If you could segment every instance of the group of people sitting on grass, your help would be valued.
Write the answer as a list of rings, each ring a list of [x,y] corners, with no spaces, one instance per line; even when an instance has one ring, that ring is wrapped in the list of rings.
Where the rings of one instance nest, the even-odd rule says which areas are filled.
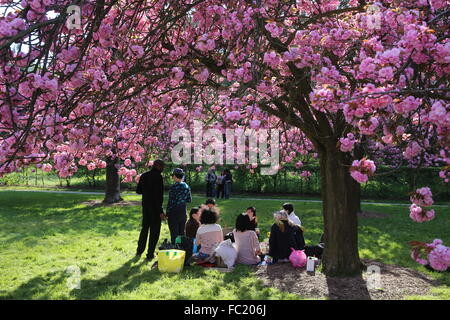
[[[219,223],[220,219],[220,213],[213,198],[209,198],[203,205],[190,209],[188,221],[186,218],[187,204],[193,202],[190,188],[184,181],[184,171],[179,168],[173,169],[172,176],[174,183],[170,188],[166,214],[162,207],[164,190],[163,185],[162,172],[164,168],[164,162],[156,159],[151,170],[141,175],[136,192],[142,195],[143,217],[136,255],[140,256],[145,250],[147,239],[149,244],[148,249],[147,260],[152,260],[159,237],[162,220],[167,220],[170,232],[172,245],[176,245],[178,240],[184,239],[184,246],[187,252],[194,253],[192,260],[197,263],[212,262],[219,246],[226,241],[237,252],[236,264],[258,264],[263,261],[268,264],[288,260],[292,250],[304,250],[308,256],[318,255],[324,247],[310,246],[305,246],[303,231],[299,217],[295,214],[293,204],[285,203],[280,211],[274,212],[274,222],[271,228],[269,239],[260,243],[260,234],[255,207],[248,207],[246,211],[236,217],[234,230],[225,234]]]
[[[229,239],[233,242],[237,253],[236,263],[251,265],[258,264],[263,261],[270,263],[274,263],[283,261],[287,261],[293,249],[298,250],[303,250],[305,246],[301,221],[295,213],[293,205],[289,203],[285,203],[280,211],[274,213],[274,224],[272,225],[268,241],[268,252],[264,252],[261,247],[260,240],[261,235],[259,231],[255,207],[248,207],[245,212],[241,213],[236,217],[234,230],[226,235],[219,223],[220,217],[219,211],[213,199],[209,199],[202,205],[191,209],[189,215],[189,219],[186,224],[185,232],[185,236],[192,239],[199,251],[193,254],[192,260],[197,263],[202,263],[209,260],[214,254],[214,250],[219,246],[222,241]]]

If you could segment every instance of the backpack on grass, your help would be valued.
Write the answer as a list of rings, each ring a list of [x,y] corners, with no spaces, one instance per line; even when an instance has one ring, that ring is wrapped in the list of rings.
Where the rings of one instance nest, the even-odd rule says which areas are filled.
[[[309,257],[317,257],[318,259],[322,259],[323,251],[323,245],[319,244],[320,245],[309,245],[305,246],[305,254]]]

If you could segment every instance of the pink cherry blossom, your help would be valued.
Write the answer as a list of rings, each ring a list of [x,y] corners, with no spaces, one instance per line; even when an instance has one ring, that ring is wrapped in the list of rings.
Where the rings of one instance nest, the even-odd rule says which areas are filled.
[[[277,67],[281,61],[280,57],[278,56],[276,52],[272,51],[273,52],[266,52],[264,55],[264,62],[273,68],[277,68]]]
[[[241,115],[239,111],[231,111],[227,113],[226,114],[226,119],[229,121],[239,121],[241,119]]]
[[[414,141],[410,143],[403,153],[403,156],[407,159],[412,159],[418,156],[423,149],[422,148],[416,141]]]
[[[258,129],[260,127],[261,123],[261,121],[259,120],[251,120],[250,123],[250,128],[254,129]]]
[[[410,218],[415,221],[420,223],[432,220],[435,216],[435,214],[434,210],[430,210],[426,211],[419,206],[415,204],[410,205]]]
[[[312,173],[309,171],[305,170],[301,172],[300,175],[301,177],[306,179],[312,176]]]
[[[361,120],[358,122],[358,126],[360,130],[361,133],[365,135],[372,135],[374,134],[377,127],[378,127],[379,123],[378,119],[374,117],[372,117],[367,121]]]
[[[304,165],[302,161],[299,161],[295,163],[295,167],[298,169],[302,167]]]
[[[353,147],[356,142],[356,141],[353,134],[352,133],[348,133],[346,137],[347,138],[340,138],[340,150],[343,152],[349,152],[353,150]]]
[[[208,69],[204,68],[200,73],[194,75],[194,78],[200,82],[202,83],[206,82],[209,76],[209,73]]]
[[[373,161],[364,158],[360,160],[354,160],[350,169],[350,173],[353,179],[354,179],[359,183],[365,183],[368,181],[368,177],[374,174],[376,170],[376,167]]]
[[[447,247],[441,244],[439,244],[435,246],[435,248],[429,253],[428,257],[430,264],[431,267],[436,270],[441,271],[446,271],[450,266],[450,247]]]
[[[354,179],[359,183],[366,183],[368,181],[368,177],[367,175],[355,170],[356,171],[351,171],[351,175],[353,179]]]
[[[45,172],[50,172],[53,168],[51,164],[45,163],[47,164],[43,164],[42,166],[42,170]]]
[[[281,35],[284,29],[280,27],[277,26],[276,23],[272,22],[267,24],[266,23],[265,28],[268,32],[269,31],[272,37],[277,38]]]
[[[430,188],[428,187],[421,187],[423,188],[416,189],[416,190],[410,197],[411,202],[412,202],[417,205],[427,207],[432,205],[433,204],[432,193]]]

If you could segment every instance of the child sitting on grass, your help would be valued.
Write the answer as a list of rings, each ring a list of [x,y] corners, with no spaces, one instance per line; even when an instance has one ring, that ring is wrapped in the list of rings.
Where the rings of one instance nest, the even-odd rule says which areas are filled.
[[[252,222],[247,214],[244,213],[239,215],[236,220],[236,227],[233,232],[235,243],[236,248],[238,253],[236,263],[240,264],[244,264],[251,265],[258,264],[261,260],[258,255],[261,254],[261,250],[256,232],[252,228]]]
[[[207,209],[207,208],[201,212],[200,221],[201,224],[197,231],[196,236],[196,240],[197,246],[201,246],[200,247],[199,253],[195,256],[195,260],[198,262],[206,261],[214,253],[214,249],[223,241],[223,232],[221,227],[218,223],[217,225],[218,217],[216,210]]]

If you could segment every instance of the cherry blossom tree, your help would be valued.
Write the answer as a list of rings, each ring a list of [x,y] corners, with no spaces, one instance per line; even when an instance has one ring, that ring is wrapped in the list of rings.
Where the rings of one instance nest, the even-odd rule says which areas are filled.
[[[75,173],[79,165],[86,166],[90,170],[97,168],[106,168],[107,178],[105,201],[109,203],[121,200],[119,174],[128,182],[138,175],[132,164],[168,149],[173,145],[170,139],[172,130],[185,126],[186,121],[194,118],[205,121],[208,114],[214,115],[207,120],[217,127],[218,118],[207,102],[211,97],[211,93],[189,92],[189,84],[180,84],[183,73],[179,68],[173,67],[173,63],[180,60],[176,53],[163,52],[161,39],[172,37],[171,30],[180,28],[178,21],[186,17],[186,13],[197,4],[203,2],[138,1],[3,1],[5,17],[1,21],[1,64],[5,67],[2,72],[2,111],[0,172],[4,174],[33,163],[48,162],[43,167],[45,171],[57,170],[61,177],[68,177]],[[67,7],[80,4],[80,29],[68,28]],[[259,127],[262,120],[267,126],[269,122],[261,113],[248,125],[253,128]],[[167,63],[162,58],[171,56]]]
[[[222,92],[221,101],[216,107],[225,106],[229,120],[235,121],[245,106],[251,106],[278,118],[287,124],[300,129],[319,155],[321,169],[325,240],[327,244],[324,260],[324,269],[327,274],[352,274],[360,272],[361,268],[357,246],[357,213],[360,209],[360,183],[365,183],[376,170],[374,162],[362,156],[357,142],[369,139],[385,146],[394,145],[402,150],[403,158],[410,159],[433,153],[444,166],[441,176],[448,177],[449,83],[448,79],[450,47],[448,23],[449,7],[445,1],[385,1],[374,3],[362,1],[230,1],[225,6],[211,1],[197,5],[186,27],[177,29],[181,41],[167,41],[162,44],[170,52],[177,52],[177,48],[188,48],[183,64],[176,64],[177,72],[183,72],[183,81],[199,87],[203,84]]]
[[[171,1],[2,1],[3,16],[0,21],[0,114],[0,170],[2,174],[14,171],[23,166],[52,159],[53,166],[62,178],[72,175],[80,164],[92,169],[98,167],[107,169],[106,203],[120,200],[118,169],[120,159],[140,161],[146,145],[149,152],[152,146],[161,147],[153,133],[160,130],[161,124],[171,104],[161,108],[171,98],[161,97],[167,80],[165,70],[154,64],[160,53],[160,39],[177,19],[184,16],[194,4],[179,2],[180,6]],[[78,5],[81,13],[80,29],[68,27],[68,8],[72,5]],[[131,169],[127,171],[121,169],[127,178],[136,173]],[[49,163],[43,167],[47,172],[53,168]]]
[[[5,14],[0,23],[0,174],[11,172],[23,166],[52,159],[56,170],[63,176],[73,174],[78,165],[108,167],[119,172],[128,180],[136,176],[131,164],[141,161],[148,150],[167,150],[174,143],[167,138],[178,127],[192,128],[192,121],[196,119],[221,130],[235,126],[254,128],[282,128],[283,157],[286,162],[294,160],[297,154],[316,154],[320,163],[325,239],[324,270],[328,275],[359,274],[362,268],[358,252],[357,213],[360,209],[360,185],[376,173],[375,162],[367,157],[362,146],[369,140],[380,145],[400,148],[403,158],[412,159],[428,154],[444,165],[440,176],[447,181],[449,174],[449,99],[450,44],[448,25],[449,7],[446,1],[433,0],[335,1],[284,0],[176,1],[56,1],[50,0],[4,1]],[[81,5],[81,30],[66,28],[67,7],[72,4]],[[413,207],[412,217],[420,216],[419,208]],[[48,16],[52,9],[56,14],[55,19]],[[430,210],[421,210],[430,219]]]

